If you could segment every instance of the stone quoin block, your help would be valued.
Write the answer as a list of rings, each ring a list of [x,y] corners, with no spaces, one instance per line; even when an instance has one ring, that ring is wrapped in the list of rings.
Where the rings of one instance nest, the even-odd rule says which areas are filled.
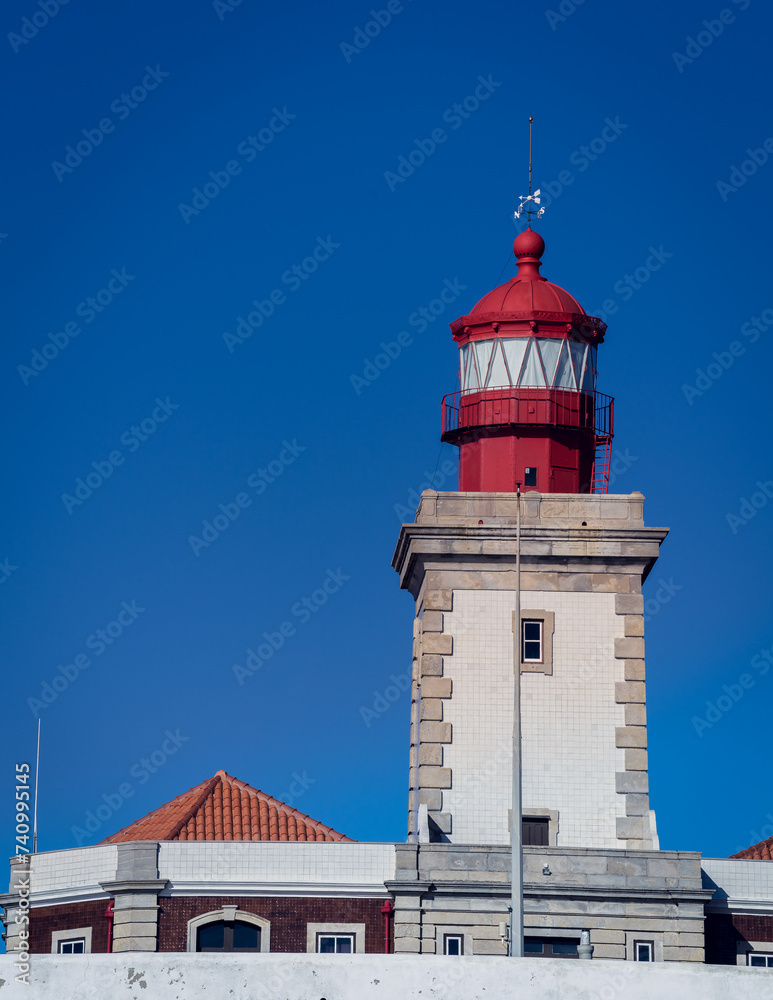
[[[422,651],[425,653],[447,655],[451,655],[453,650],[453,640],[451,635],[439,633],[428,633],[423,636],[422,641]]]
[[[420,708],[420,715],[422,720],[442,721],[443,715],[443,704],[441,699],[429,698],[422,698]]]
[[[639,703],[643,704],[646,700],[646,694],[644,682],[617,682],[615,685],[615,701],[618,703]]]
[[[421,765],[426,765],[441,766],[443,762],[443,744],[423,744],[419,747],[418,762]]]
[[[641,637],[626,637],[624,638],[615,638],[614,643],[614,654],[616,658],[624,659],[633,658],[644,659],[644,639]]]
[[[625,726],[646,726],[646,707],[642,704],[633,704],[629,703],[624,705],[625,717]]]
[[[452,680],[449,678],[435,677],[428,677],[422,681],[422,698],[450,698],[452,693]]]
[[[615,731],[616,741],[616,746],[620,748],[645,748],[647,745],[647,736],[646,727],[616,727]]]
[[[637,659],[625,660],[624,673],[624,679],[627,681],[645,681],[645,661]]]
[[[625,616],[624,622],[625,636],[628,637],[644,637],[644,621],[642,616]]]
[[[441,811],[442,805],[442,794],[440,790],[435,788],[420,788],[418,794],[418,804],[422,805],[426,804],[429,812]]]
[[[642,771],[626,771],[616,773],[616,791],[619,793],[635,793],[646,794],[648,791],[648,776],[646,772]]]
[[[427,610],[450,611],[453,609],[453,590],[436,590],[427,592],[424,597],[424,604],[425,614]]]
[[[617,817],[616,821],[617,833],[618,839],[641,839],[649,835],[648,818],[643,816],[636,816],[634,817]]]
[[[452,743],[452,727],[450,723],[442,722],[421,722],[419,733],[421,743]]]
[[[394,938],[402,938],[409,937],[418,938],[421,932],[421,925],[417,923],[400,923],[395,920],[394,927]]]
[[[646,749],[638,748],[627,748],[625,751],[625,763],[626,771],[641,771],[646,772],[648,768],[648,755]]]
[[[421,620],[423,633],[432,632],[443,632],[443,613],[440,611],[425,611]]]
[[[421,658],[421,671],[422,677],[433,676],[442,676],[443,672],[443,660],[442,656],[435,654],[424,654]]]
[[[619,615],[642,615],[644,610],[644,597],[640,594],[617,594],[615,600],[615,612]]]
[[[430,817],[440,831],[449,835],[452,831],[452,818],[451,813],[445,812],[430,812]]]
[[[419,766],[419,783],[421,787],[428,788],[451,788],[451,768],[431,766]]]
[[[649,804],[648,795],[644,794],[627,794],[625,798],[626,812],[627,816],[648,816],[649,810]]]

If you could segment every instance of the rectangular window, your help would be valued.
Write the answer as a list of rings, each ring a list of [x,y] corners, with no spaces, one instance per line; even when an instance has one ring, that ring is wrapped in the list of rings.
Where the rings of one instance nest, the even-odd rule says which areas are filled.
[[[522,622],[523,627],[522,638],[522,659],[524,663],[542,662],[543,656],[543,621],[527,619]]]
[[[58,943],[58,953],[63,954],[84,954],[85,950],[85,938],[77,938],[79,939],[60,940]]]
[[[317,939],[317,952],[323,954],[350,954],[354,953],[354,935],[348,934],[318,934]]]
[[[635,961],[644,962],[654,962],[654,942],[650,941],[634,941],[634,955]]]
[[[748,965],[753,967],[766,968],[773,968],[773,954],[748,953]]]
[[[537,487],[537,467],[526,467],[524,475],[524,487]]]
[[[463,955],[463,936],[446,934],[444,937],[444,955],[460,956]]]
[[[580,939],[546,938],[524,937],[524,955],[532,955],[538,957],[569,958],[578,958],[577,948]]]

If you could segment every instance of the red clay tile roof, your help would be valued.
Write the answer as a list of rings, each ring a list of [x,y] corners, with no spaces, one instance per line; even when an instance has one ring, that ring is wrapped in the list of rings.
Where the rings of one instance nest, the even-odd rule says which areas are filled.
[[[220,770],[217,774],[104,840],[105,844],[142,840],[171,841],[245,841],[354,842],[342,834]]]
[[[773,860],[773,836],[738,853],[731,856],[732,859],[760,860],[764,860],[768,861]]]

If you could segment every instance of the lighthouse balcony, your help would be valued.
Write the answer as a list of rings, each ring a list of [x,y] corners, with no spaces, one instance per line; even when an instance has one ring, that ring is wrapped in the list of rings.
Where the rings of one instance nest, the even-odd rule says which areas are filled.
[[[599,392],[591,393],[559,388],[528,388],[507,386],[473,391],[468,390],[445,395],[442,405],[442,440],[456,445],[467,433],[487,429],[533,429],[539,427],[582,430],[599,438],[613,438],[614,399]]]

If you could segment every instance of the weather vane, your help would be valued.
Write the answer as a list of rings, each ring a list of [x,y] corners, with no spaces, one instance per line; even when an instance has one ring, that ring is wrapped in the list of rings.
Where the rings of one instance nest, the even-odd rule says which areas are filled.
[[[528,225],[530,229],[532,215],[539,218],[544,214],[545,207],[535,208],[540,205],[540,188],[532,193],[532,137],[533,117],[529,116],[529,189],[527,197],[521,196],[521,200],[517,209],[514,214],[515,219],[519,219],[522,214],[527,215]]]

